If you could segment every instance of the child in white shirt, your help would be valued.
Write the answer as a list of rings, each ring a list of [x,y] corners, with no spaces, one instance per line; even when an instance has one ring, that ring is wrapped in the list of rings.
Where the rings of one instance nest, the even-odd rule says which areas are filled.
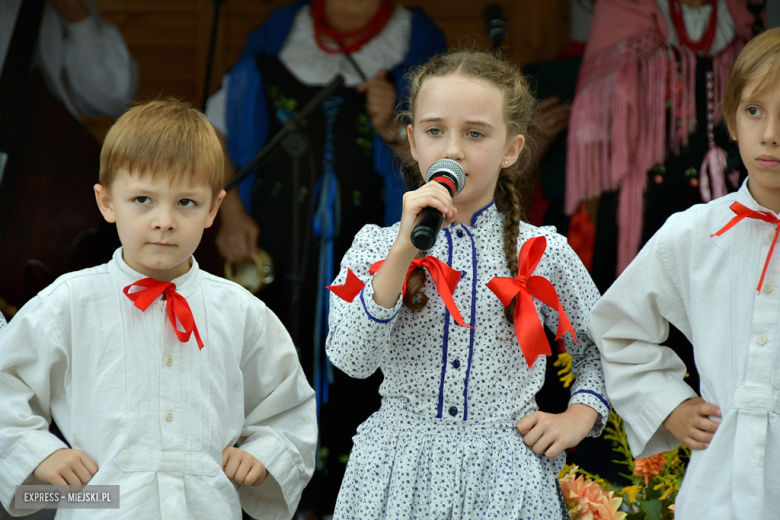
[[[100,184],[94,185],[98,207],[108,222],[115,222],[122,245],[108,264],[64,275],[26,304],[0,334],[0,501],[12,515],[30,514],[14,503],[15,486],[23,484],[120,485],[120,509],[60,509],[57,518],[240,519],[242,506],[253,518],[290,518],[313,471],[317,432],[313,392],[305,378],[289,335],[278,319],[264,304],[238,285],[201,271],[192,255],[206,228],[212,225],[223,197],[224,158],[220,141],[204,116],[185,104],[171,100],[137,105],[122,115],[107,135],[101,156]],[[68,445],[47,431],[52,417],[57,423]]]
[[[752,40],[735,60],[724,95],[723,111],[731,136],[736,140],[749,176],[739,191],[671,216],[594,308],[589,328],[601,352],[609,399],[625,422],[631,449],[635,457],[645,457],[677,447],[681,442],[694,450],[676,504],[676,519],[711,518],[726,519],[775,518],[780,507],[780,476],[776,470],[780,465],[780,287],[780,262],[775,251],[780,214],[780,29],[772,29]],[[701,378],[701,397],[683,381],[686,367],[672,350],[661,345],[667,337],[671,322],[693,343],[696,366]]]

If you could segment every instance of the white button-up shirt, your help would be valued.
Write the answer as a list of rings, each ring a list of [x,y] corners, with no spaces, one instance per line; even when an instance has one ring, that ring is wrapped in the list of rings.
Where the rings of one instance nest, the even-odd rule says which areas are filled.
[[[780,383],[780,356],[776,355],[780,318],[780,291],[772,291],[772,284],[780,282],[780,250],[775,249],[760,292],[757,288],[777,225],[747,217],[719,237],[711,237],[737,215],[729,207],[736,201],[750,209],[768,211],[754,200],[745,183],[738,192],[671,216],[594,308],[589,329],[601,351],[609,400],[624,419],[631,449],[637,458],[676,448],[680,443],[661,424],[678,405],[697,394],[683,380],[686,366],[672,350],[661,345],[667,339],[670,322],[680,329],[693,344],[696,365],[701,379],[701,397],[721,408],[722,422],[708,449],[694,451],[677,501],[676,516],[680,520],[704,518],[733,519],[774,518],[780,510]]]
[[[173,281],[189,305],[205,347],[200,351],[193,334],[187,344],[178,341],[160,296],[144,313],[123,294],[123,288],[144,277],[124,263],[120,248],[108,264],[62,276],[23,307],[0,335],[0,502],[12,515],[31,513],[14,507],[15,485],[38,483],[31,472],[55,450],[68,447],[46,430],[52,416],[71,447],[85,452],[100,468],[89,485],[120,485],[120,509],[62,509],[56,518],[209,519],[240,519],[242,505],[253,518],[290,519],[313,471],[317,432],[313,389],[308,385],[289,335],[274,314],[263,303],[236,284],[200,271],[195,260],[189,272]],[[239,485],[228,479],[221,467],[223,449],[237,444],[264,464],[270,476],[258,487]]]

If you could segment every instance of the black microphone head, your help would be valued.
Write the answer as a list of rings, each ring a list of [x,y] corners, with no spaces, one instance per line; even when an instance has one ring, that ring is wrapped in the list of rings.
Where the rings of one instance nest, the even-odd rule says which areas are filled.
[[[498,47],[507,39],[507,34],[506,17],[504,9],[501,5],[493,3],[488,5],[483,9],[482,16],[489,37],[495,49]]]
[[[429,168],[426,175],[426,182],[430,182],[435,176],[445,176],[452,180],[455,185],[455,191],[453,197],[461,192],[465,186],[465,172],[459,163],[450,159],[442,159],[433,163]]]

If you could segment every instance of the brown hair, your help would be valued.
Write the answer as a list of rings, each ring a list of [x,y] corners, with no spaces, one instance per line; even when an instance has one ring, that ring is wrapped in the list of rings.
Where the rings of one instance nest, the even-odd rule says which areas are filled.
[[[99,183],[109,189],[118,171],[123,168],[134,174],[169,177],[171,183],[187,181],[192,184],[209,184],[214,198],[224,187],[224,152],[216,132],[203,113],[195,110],[189,104],[170,98],[137,104],[122,114],[107,134],[101,151]]]
[[[731,69],[722,102],[722,112],[730,130],[735,133],[736,114],[742,99],[742,93],[747,83],[758,77],[759,73],[765,72],[753,94],[761,95],[771,88],[775,88],[780,80],[780,28],[774,28],[761,33],[749,42],[737,57]]]
[[[536,101],[531,92],[527,80],[516,66],[490,53],[471,50],[465,50],[447,54],[438,55],[409,73],[410,90],[408,97],[397,118],[399,124],[413,124],[417,98],[424,81],[429,78],[458,74],[484,82],[499,89],[503,95],[503,110],[508,136],[523,135],[526,143],[516,163],[500,170],[495,193],[497,207],[505,216],[503,243],[507,265],[513,277],[517,275],[517,245],[520,221],[525,219],[525,211],[532,182],[530,172],[535,142],[529,135],[533,133],[533,114],[536,107]],[[420,310],[427,304],[427,298],[421,292],[425,279],[423,269],[416,269],[409,278],[404,299],[405,305],[413,310]],[[417,188],[423,184],[424,180],[417,163],[412,156],[409,141],[403,140],[396,148],[396,152],[402,161],[412,187]],[[514,302],[504,310],[508,321],[513,322],[514,307]]]

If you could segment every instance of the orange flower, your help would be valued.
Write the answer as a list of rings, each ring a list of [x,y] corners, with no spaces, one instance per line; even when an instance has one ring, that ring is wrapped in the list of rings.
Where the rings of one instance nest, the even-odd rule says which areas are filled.
[[[624,520],[626,513],[617,511],[622,502],[622,498],[614,496],[613,492],[606,492],[594,482],[587,480],[582,476],[576,477],[576,467],[563,478],[559,480],[570,517],[582,520]]]
[[[647,486],[652,478],[660,473],[666,463],[666,459],[664,453],[660,453],[647,458],[637,459],[635,462],[634,475],[644,477],[645,486],[646,484]]]

